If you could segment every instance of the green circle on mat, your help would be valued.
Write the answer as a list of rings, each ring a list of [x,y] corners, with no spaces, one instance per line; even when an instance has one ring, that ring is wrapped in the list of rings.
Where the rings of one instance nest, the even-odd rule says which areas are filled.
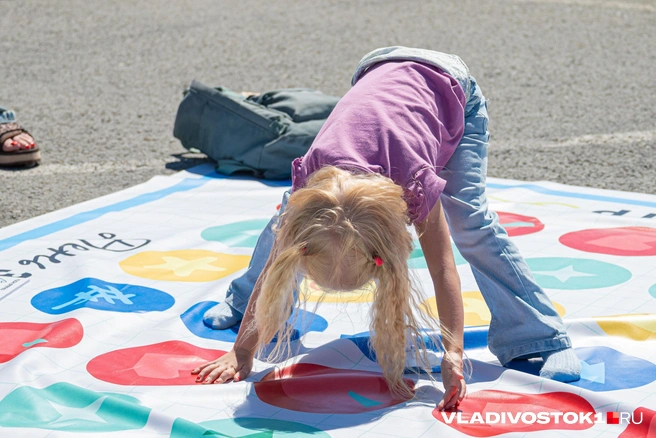
[[[592,289],[615,286],[628,281],[632,275],[630,271],[620,266],[613,264],[590,259],[568,258],[532,258],[526,260],[538,284],[544,288],[572,290]]]
[[[650,295],[655,298],[656,298],[656,284],[649,289],[649,291]]]
[[[268,223],[270,219],[255,219],[237,222],[209,228],[202,231],[201,236],[204,240],[219,242],[230,247],[239,247],[254,248],[260,235]]]
[[[239,418],[207,421],[198,423],[194,423],[178,418],[173,424],[170,438],[198,438],[210,436],[221,437],[247,437],[251,438],[300,437],[310,436],[318,438],[331,438],[328,434],[317,428],[299,423],[288,421],[263,418]]]
[[[89,436],[94,433],[104,433],[139,430],[145,427],[151,412],[150,408],[139,404],[139,400],[134,397],[122,394],[105,392],[97,392],[65,382],[58,382],[44,388],[36,388],[28,386],[19,386],[6,395],[0,402],[0,428],[20,428],[41,429],[81,434],[76,436]],[[20,432],[4,434],[4,430],[1,436],[23,436]]]
[[[408,267],[416,269],[427,269],[427,266],[423,251],[422,250],[419,241],[415,239],[413,242],[414,249],[410,255],[408,262]],[[451,245],[456,265],[461,265],[467,263],[455,245],[452,242]]]

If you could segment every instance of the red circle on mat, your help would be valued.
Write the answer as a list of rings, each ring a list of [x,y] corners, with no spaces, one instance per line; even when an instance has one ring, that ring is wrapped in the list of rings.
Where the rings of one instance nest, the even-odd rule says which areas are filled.
[[[590,229],[568,233],[560,237],[559,241],[564,245],[575,249],[587,252],[623,256],[651,256],[656,255],[656,229],[647,227],[620,227],[618,228]]]
[[[266,375],[262,380],[254,384],[255,391],[260,400],[271,405],[290,410],[312,413],[345,414],[357,414],[381,409],[407,401],[392,396],[382,374],[357,370],[337,369],[309,363],[299,363],[284,368],[275,370]],[[411,388],[415,385],[411,380],[405,379],[406,384]]]
[[[87,371],[96,378],[107,382],[122,385],[151,386],[182,385],[195,385],[197,376],[190,373],[194,368],[224,355],[226,351],[205,349],[180,341],[168,341],[165,342],[113,351],[99,356],[91,360],[87,365]]]
[[[591,422],[595,421],[595,411],[592,405],[585,399],[573,393],[557,392],[538,394],[526,394],[494,390],[484,390],[470,393],[459,405],[459,413],[441,411],[434,409],[432,413],[437,420],[464,434],[476,437],[489,437],[514,432],[519,432],[523,433],[544,430],[583,430],[593,427],[592,423],[578,421],[574,424],[566,424],[563,417],[563,413],[576,413],[580,416],[590,413]]]
[[[544,224],[538,219],[534,217],[520,215],[512,213],[502,212],[496,212],[499,218],[501,224],[506,230],[509,236],[517,236],[530,234],[538,232],[544,229]]]
[[[80,322],[74,318],[70,318],[50,323],[8,322],[0,323],[0,338],[2,341],[0,344],[0,363],[7,362],[28,349],[41,347],[52,348],[68,348],[78,344],[82,339],[84,331]]]
[[[629,420],[629,424],[624,431],[620,434],[618,438],[647,438],[654,437],[654,431],[656,431],[656,411],[651,410],[643,407],[640,407],[633,411]],[[625,423],[626,419],[622,422]]]

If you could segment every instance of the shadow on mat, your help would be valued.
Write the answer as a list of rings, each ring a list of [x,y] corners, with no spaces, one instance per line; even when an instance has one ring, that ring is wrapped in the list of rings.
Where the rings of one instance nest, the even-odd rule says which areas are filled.
[[[185,170],[190,173],[201,175],[208,178],[225,179],[249,181],[256,181],[270,187],[280,187],[291,186],[291,179],[279,180],[269,180],[255,177],[247,172],[238,172],[230,176],[218,173],[214,169],[217,163],[203,154],[198,154],[188,152],[184,153],[174,154],[170,155],[180,161],[168,163],[164,166],[169,170],[180,171]]]
[[[307,353],[300,360],[284,362],[250,377],[253,385],[246,400],[238,405],[232,416],[235,423],[239,424],[242,417],[247,423],[249,417],[260,416],[265,412],[270,412],[272,407],[286,410],[285,419],[306,422],[320,422],[320,429],[325,430],[368,424],[396,410],[412,405],[428,405],[434,409],[444,394],[432,385],[417,386],[415,398],[408,400],[391,394],[377,364],[366,357],[350,339],[337,339],[312,349],[303,348]],[[418,376],[414,375],[404,378],[408,386],[416,387]]]

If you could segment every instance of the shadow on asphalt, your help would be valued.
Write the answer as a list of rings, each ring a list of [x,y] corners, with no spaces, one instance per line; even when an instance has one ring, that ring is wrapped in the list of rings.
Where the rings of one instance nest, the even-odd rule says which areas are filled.
[[[177,162],[172,162],[166,163],[165,167],[170,170],[179,171],[188,169],[202,164],[211,163],[215,163],[214,161],[203,154],[199,154],[187,152],[183,153],[173,154],[170,155],[177,159]]]

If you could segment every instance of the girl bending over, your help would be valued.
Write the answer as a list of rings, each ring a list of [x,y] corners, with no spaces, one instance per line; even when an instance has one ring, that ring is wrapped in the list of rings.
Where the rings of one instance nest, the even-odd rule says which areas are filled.
[[[341,99],[325,123],[307,154],[293,162],[291,195],[286,192],[280,210],[260,236],[247,273],[232,282],[225,301],[205,314],[205,323],[217,329],[227,328],[243,320],[233,351],[192,371],[203,384],[243,379],[250,373],[255,352],[279,333],[277,350],[288,344],[289,331],[281,333],[295,299],[296,278],[304,274],[326,289],[354,290],[374,279],[377,285],[371,311],[372,346],[393,394],[410,395],[402,380],[407,342],[421,344],[419,332],[429,321],[418,321],[413,312],[419,302],[409,279],[407,263],[412,249],[412,237],[405,225],[414,224],[434,286],[445,353],[442,363],[442,378],[446,392],[439,408],[454,408],[466,393],[462,367],[464,313],[458,274],[451,249],[450,236],[470,266],[492,316],[488,337],[488,347],[504,366],[514,358],[540,356],[545,360],[540,376],[562,381],[579,380],[580,366],[560,318],[544,291],[537,285],[523,259],[487,203],[485,185],[489,132],[486,100],[464,63],[457,56],[420,49],[394,47],[378,49],[365,56],[356,69],[351,90]]]

